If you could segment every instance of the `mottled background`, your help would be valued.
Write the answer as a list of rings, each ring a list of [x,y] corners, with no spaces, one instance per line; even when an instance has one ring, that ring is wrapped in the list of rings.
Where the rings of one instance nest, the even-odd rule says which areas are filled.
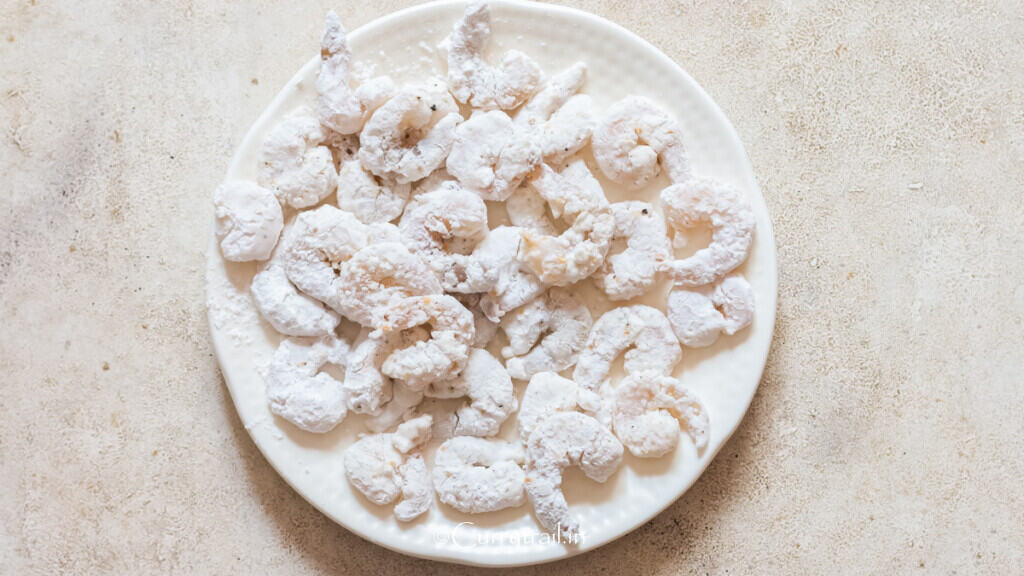
[[[644,528],[590,554],[523,573],[766,574],[1012,574],[1024,567],[1024,69],[1024,7],[1019,1],[903,2],[645,2],[588,0],[576,4],[636,31],[682,64],[721,105],[745,141],[773,217],[779,252],[780,292],[775,340],[760,390],[741,428],[692,490]],[[197,573],[345,574],[470,572],[387,552],[334,525],[289,489],[258,453],[234,413],[211,349],[204,306],[204,256],[211,213],[209,198],[242,135],[281,86],[315,51],[323,12],[332,6],[352,28],[408,2],[129,2],[2,0],[0,9],[0,558],[4,574]]]

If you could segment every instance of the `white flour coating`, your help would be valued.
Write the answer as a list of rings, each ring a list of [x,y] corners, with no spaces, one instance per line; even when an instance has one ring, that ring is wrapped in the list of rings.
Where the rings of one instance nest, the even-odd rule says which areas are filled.
[[[386,101],[396,90],[394,83],[389,77],[383,76],[365,81],[354,90],[350,86],[350,70],[352,55],[347,42],[346,32],[335,12],[330,10],[326,17],[325,26],[321,41],[321,64],[316,81],[317,101],[317,114],[320,121],[327,128],[341,134],[351,134],[359,132],[370,113]]]
[[[692,288],[675,287],[669,294],[666,307],[667,315],[674,332],[681,343],[689,347],[705,347],[714,343],[718,338],[720,333],[731,335],[746,327],[752,322],[755,310],[754,293],[748,282],[741,276],[728,276],[715,285]]]
[[[506,210],[512,225],[541,234],[552,236],[558,235],[558,231],[549,212],[547,201],[531,186],[524,185],[516,189],[506,202]]]
[[[393,512],[399,521],[410,521],[428,510],[432,499],[432,490],[428,471],[421,455],[417,453],[404,454],[395,448],[392,434],[374,434],[365,436],[347,448],[344,453],[345,474],[350,484],[374,504],[383,505],[390,503],[401,497]]]
[[[594,324],[584,348],[580,354],[572,378],[581,388],[596,392],[608,376],[613,361],[624,352],[624,370],[628,374],[644,371],[653,371],[668,375],[682,358],[682,351],[665,315],[659,310],[649,306],[635,305],[612,309],[601,316]]]
[[[274,128],[262,144],[258,180],[261,185],[273,191],[280,203],[298,209],[314,206],[335,191],[337,175],[332,153],[328,147],[323,145],[326,139],[325,131],[317,119],[304,109],[287,117]]]
[[[393,384],[391,400],[386,403],[380,411],[366,420],[367,428],[374,432],[382,432],[393,428],[404,420],[413,416],[416,408],[423,399],[423,390],[413,390],[401,381],[395,380]]]
[[[678,286],[699,286],[715,282],[736,268],[746,260],[751,244],[755,222],[752,209],[745,195],[735,187],[711,179],[694,178],[684,183],[672,185],[662,191],[660,196],[668,223],[677,233],[703,222],[709,224],[713,230],[710,244],[687,258],[666,263],[665,269]]]
[[[517,417],[518,428],[520,439],[525,443],[539,423],[550,415],[560,412],[576,411],[578,407],[578,387],[574,381],[563,377],[553,372],[542,372],[534,375],[530,380],[523,397]]]
[[[618,468],[622,462],[623,446],[614,435],[592,417],[576,412],[560,412],[552,415],[540,422],[530,435],[527,444],[527,462],[525,488],[537,518],[545,529],[574,538],[579,534],[579,522],[570,512],[562,490],[563,470],[570,466],[578,466],[585,475],[598,482],[605,482]]]
[[[315,299],[300,292],[289,280],[282,265],[272,260],[271,264],[255,275],[250,286],[250,291],[254,304],[261,315],[276,330],[282,334],[290,336],[317,336],[331,334],[340,323],[340,316]]]
[[[490,11],[487,2],[475,0],[467,5],[464,15],[455,25],[452,33],[443,43],[442,48],[447,51],[448,79],[452,93],[459,102],[470,104],[474,108],[487,110],[500,109],[507,110],[514,109],[536,92],[540,84],[542,75],[540,67],[524,53],[512,49],[505,53],[499,66],[493,68],[482,57],[490,36]]]
[[[404,454],[408,453],[414,449],[427,443],[431,438],[431,434],[433,419],[431,415],[421,415],[409,419],[398,425],[392,437],[392,441],[395,448],[400,452]]]
[[[477,348],[471,351],[465,367],[459,375],[449,380],[431,383],[424,391],[426,396],[437,398],[455,398],[465,396],[469,399],[467,404],[458,409],[456,414],[457,422],[454,433],[458,436],[478,436],[487,437],[496,435],[501,425],[518,407],[513,383],[504,366],[486,350]]]
[[[355,412],[379,415],[382,407],[392,399],[392,380],[380,372],[385,359],[395,348],[428,338],[426,331],[417,329],[393,333],[385,337],[371,337],[372,330],[364,328],[357,337],[347,358],[347,363],[343,385],[346,395],[349,409]],[[392,411],[396,411],[408,396],[390,407]],[[396,416],[401,417],[409,406],[403,406]],[[381,422],[391,422],[388,416],[381,416]],[[390,428],[389,423],[383,429]]]
[[[432,504],[434,494],[429,471],[422,455],[418,454],[413,454],[408,456],[398,469],[398,475],[401,480],[401,500],[395,505],[393,512],[397,520],[404,522],[411,521],[429,510]]]
[[[699,451],[708,443],[708,415],[700,401],[675,378],[651,371],[632,374],[623,379],[614,390],[613,431],[621,442],[635,456],[645,458],[657,458],[675,449],[678,443],[680,425],[684,426]]]
[[[387,241],[371,244],[361,249],[341,266],[336,283],[336,294],[333,300],[337,310],[350,319],[364,326],[373,326],[375,316],[385,311],[391,303],[407,297],[441,293],[443,288],[424,259],[412,253],[401,242]]]
[[[546,294],[511,312],[502,319],[501,326],[510,344],[500,351],[506,359],[506,367],[510,376],[515,379],[528,380],[538,372],[559,372],[573,366],[588,337],[593,322],[589,309],[581,302],[563,289],[552,288]]]
[[[319,370],[326,364],[345,365],[349,347],[347,342],[332,335],[319,338],[289,338],[281,342],[269,366],[265,377],[266,391],[270,411],[305,431],[324,434],[334,428],[347,414],[346,400],[342,384],[330,375]]]
[[[544,285],[537,276],[528,270],[524,270],[518,259],[523,230],[517,227],[501,226],[492,230],[474,252],[473,256],[486,268],[495,271],[496,277],[494,286],[480,297],[479,306],[486,317],[493,322],[498,322],[507,313],[532,300],[544,290]]]
[[[474,348],[486,348],[497,333],[499,326],[497,323],[492,321],[484,314],[479,305],[481,294],[456,294],[455,297],[461,304],[473,313],[475,334],[471,346]]]
[[[541,154],[546,162],[553,164],[561,163],[581,150],[589,143],[596,123],[592,100],[589,95],[581,94],[572,97],[542,125],[535,136],[540,142]]]
[[[455,437],[444,442],[434,454],[433,485],[441,501],[461,512],[468,513],[484,513],[522,505],[525,501],[523,489],[525,476],[522,466],[525,461],[525,451],[517,444],[471,437]]]
[[[583,161],[578,159],[572,162],[558,173],[547,165],[540,165],[531,177],[531,185],[547,203],[552,215],[570,224],[583,212],[609,206],[608,201],[600,184]]]
[[[444,164],[455,138],[455,129],[463,120],[451,95],[442,81],[434,79],[422,85],[409,85],[399,90],[396,95],[375,111],[365,125],[360,135],[359,158],[365,168],[378,176],[391,179],[399,183],[413,182],[422,179]]]
[[[518,130],[508,115],[499,110],[476,113],[456,129],[454,143],[446,162],[447,171],[465,187],[486,200],[503,201],[508,198],[531,170],[541,161],[542,149],[539,141],[526,131]]]
[[[678,122],[651,100],[637,96],[629,96],[610,107],[593,132],[592,146],[595,159],[603,173],[611,180],[634,189],[642,187],[658,175],[662,166],[673,183],[682,183],[690,177],[689,163],[683,143]]]
[[[400,379],[414,390],[421,390],[430,383],[453,377],[464,368],[469,354],[469,344],[474,338],[473,315],[453,297],[446,295],[431,295],[406,298],[392,303],[375,320],[376,332],[383,335],[429,324],[431,331],[429,339],[396,349],[384,361],[380,372],[390,377]]]
[[[526,231],[521,232],[523,242],[518,257],[520,262],[528,267],[545,284],[556,286],[565,286],[573,284],[588,277],[600,267],[609,248],[614,231],[614,219],[610,207],[605,206],[580,213],[568,230],[557,236],[549,236]]]
[[[222,255],[227,260],[236,262],[258,260],[265,260],[270,257],[283,228],[283,214],[279,203],[273,193],[269,190],[249,181],[236,180],[223,183],[214,191],[213,198],[215,213],[215,233],[219,241]]]
[[[578,62],[563,71],[551,77],[537,93],[518,110],[513,119],[516,125],[524,128],[538,129],[570,99],[580,91],[586,81],[587,65],[582,62]]]
[[[655,212],[653,205],[645,202],[631,201],[611,204],[615,220],[612,250],[616,249],[616,242],[625,244],[625,250],[607,256],[601,267],[593,276],[596,285],[612,300],[626,300],[642,295],[654,285],[659,268],[672,257],[671,247],[663,217]]]
[[[386,222],[392,221],[400,216],[409,198],[411,188],[409,184],[400,184],[377,177],[363,169],[358,160],[350,160],[341,164],[337,187],[337,203],[339,208],[351,212],[363,223]]]
[[[497,272],[485,266],[469,252],[486,237],[488,230],[486,206],[479,196],[456,186],[442,186],[433,191],[417,196],[415,205],[405,212],[399,224],[402,241],[414,252],[422,256],[434,272],[446,292],[471,293],[486,291],[495,284]]]

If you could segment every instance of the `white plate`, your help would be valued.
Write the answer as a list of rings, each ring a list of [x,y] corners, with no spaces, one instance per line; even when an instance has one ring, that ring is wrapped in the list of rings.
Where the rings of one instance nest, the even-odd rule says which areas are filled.
[[[259,319],[247,293],[255,265],[224,262],[212,236],[208,253],[208,306],[213,343],[226,381],[242,422],[265,457],[293,488],[326,515],[362,537],[396,551],[421,557],[475,565],[524,565],[560,559],[598,547],[635,529],[669,506],[692,485],[739,424],[755,392],[768,354],[774,322],[777,283],[774,242],[768,214],[740,139],[717,105],[679,66],[647,42],[619,26],[583,11],[537,3],[492,1],[493,52],[515,46],[537,60],[549,75],[583,59],[590,67],[586,91],[600,111],[627,94],[642,94],[660,103],[680,120],[695,172],[732,182],[750,196],[758,227],[750,258],[740,271],[750,280],[757,297],[757,314],[752,327],[705,350],[684,349],[684,359],[677,373],[704,401],[712,421],[709,447],[699,455],[685,436],[676,454],[647,462],[627,455],[623,468],[604,485],[591,482],[573,469],[567,473],[566,492],[573,513],[579,517],[585,536],[577,546],[554,541],[540,531],[529,506],[486,515],[464,515],[438,503],[419,520],[405,525],[394,520],[389,507],[376,507],[350,488],[344,477],[341,453],[363,429],[360,416],[351,416],[334,431],[320,436],[302,432],[269,414],[260,373],[281,338]],[[379,19],[352,32],[349,37],[356,58],[402,83],[445,72],[442,55],[429,50],[446,36],[465,5],[461,2],[438,2],[413,7]],[[233,159],[226,178],[256,179],[258,148],[265,135],[286,112],[311,101],[319,58],[314,58],[296,74],[249,131]],[[624,197],[613,187],[608,188],[610,200]]]

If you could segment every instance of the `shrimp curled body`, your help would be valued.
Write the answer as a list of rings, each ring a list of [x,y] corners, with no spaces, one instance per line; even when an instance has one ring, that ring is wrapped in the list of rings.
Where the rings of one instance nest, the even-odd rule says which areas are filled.
[[[509,340],[509,345],[502,350],[502,355],[507,358],[506,367],[511,378],[527,380],[539,372],[558,372],[572,366],[586,341],[592,325],[592,318],[588,308],[562,289],[552,288],[545,296],[517,309],[502,319],[501,325]]]
[[[689,164],[677,122],[655,103],[643,97],[630,96],[609,107],[605,116],[598,124],[593,133],[592,146],[595,158],[602,172],[611,180],[634,189],[641,188],[659,174],[662,165],[674,183],[685,182],[690,176]]]
[[[669,294],[667,304],[667,316],[678,339],[683,345],[691,347],[704,347],[713,344],[721,333],[731,335],[746,327],[752,322],[755,310],[754,295],[750,284],[741,276],[728,276],[712,287],[684,288],[680,287],[674,288]]]
[[[281,342],[272,359],[265,377],[266,393],[271,413],[283,418],[303,430],[315,433],[327,433],[344,419],[347,413],[346,399],[342,383],[320,369],[326,364],[345,365],[349,347],[347,341],[331,336],[319,338],[290,338]]]
[[[441,501],[461,512],[468,513],[484,513],[522,505],[525,501],[523,490],[525,477],[522,465],[525,461],[525,452],[520,445],[466,436],[458,436],[445,441],[436,451],[434,459],[433,478],[434,487]]]
[[[596,284],[612,300],[627,300],[641,295],[654,285],[659,267],[671,257],[671,247],[663,218],[654,212],[653,206],[649,203],[632,201],[612,204],[611,208],[615,218],[615,229],[613,241],[624,241],[625,249],[618,253],[609,255],[593,277]]]
[[[703,406],[695,396],[683,387],[677,379],[654,372],[639,372],[626,377],[614,390],[615,399],[612,419],[614,432],[621,442],[636,457],[653,458],[662,456],[675,448],[678,443],[680,424],[684,425],[693,439],[698,450],[703,449],[708,442],[708,416]]]
[[[216,218],[215,232],[219,242],[222,254],[226,260],[238,262],[257,260],[265,260],[270,257],[283,228],[283,216],[280,204],[272,192],[252,182],[244,181],[230,181],[219,186],[215,191],[213,197]]]
[[[455,398],[466,395],[470,401],[456,412],[457,422],[454,432],[457,436],[474,436],[489,437],[498,434],[500,426],[518,407],[512,380],[500,362],[485,350],[477,348],[471,351],[465,367],[458,376],[450,380],[430,384],[424,391],[426,396],[437,398]]]
[[[307,111],[303,110],[289,116],[273,129],[261,146],[261,161],[258,180],[260,185],[273,191],[281,204],[300,209],[315,205],[332,193],[336,188],[337,174],[331,151],[325,144],[327,135],[320,122]]]
[[[288,279],[283,266],[276,263],[272,264],[255,275],[250,286],[250,293],[259,312],[279,333],[290,336],[318,336],[331,334],[340,322],[340,316],[332,310],[328,309],[320,302],[300,292]]]

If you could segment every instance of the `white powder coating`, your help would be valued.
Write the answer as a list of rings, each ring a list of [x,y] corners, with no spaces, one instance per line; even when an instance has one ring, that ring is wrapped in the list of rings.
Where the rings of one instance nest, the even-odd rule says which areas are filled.
[[[464,306],[472,312],[474,320],[475,335],[472,343],[472,347],[477,348],[486,348],[496,335],[499,327],[497,323],[490,320],[483,312],[479,304],[481,298],[481,294],[460,294],[455,296]]]
[[[581,94],[572,97],[542,125],[534,136],[540,142],[541,154],[546,162],[553,164],[561,163],[581,150],[590,142],[596,122],[592,99],[589,95]]]
[[[635,189],[645,185],[658,175],[662,165],[673,183],[682,183],[690,177],[690,168],[678,124],[669,114],[649,99],[637,96],[629,96],[610,107],[593,132],[592,146],[595,158],[601,170],[610,180]]]
[[[337,279],[333,301],[342,314],[364,326],[373,326],[375,316],[385,311],[391,303],[407,297],[441,293],[443,288],[424,259],[408,250],[405,245],[394,241],[371,244],[361,249],[341,266]]]
[[[395,380],[393,384],[391,400],[384,405],[382,409],[366,420],[368,430],[375,432],[382,432],[391,429],[406,419],[412,416],[416,408],[423,399],[423,390],[414,390],[401,381]]]
[[[562,289],[552,288],[543,296],[513,311],[502,319],[501,326],[510,342],[501,352],[506,359],[508,374],[514,379],[527,380],[539,372],[558,372],[573,366],[588,337],[593,322],[590,311],[583,303]]]
[[[517,227],[501,226],[492,230],[474,252],[473,256],[487,268],[496,271],[496,280],[494,286],[480,298],[479,307],[486,317],[493,322],[498,322],[507,313],[532,300],[544,290],[544,285],[535,274],[522,268],[518,259],[523,230]]]
[[[533,231],[540,234],[552,236],[557,235],[558,231],[548,211],[548,203],[532,186],[522,185],[506,200],[506,209],[509,219],[514,226]]]
[[[669,294],[667,302],[667,316],[674,332],[681,343],[689,347],[705,347],[714,343],[718,338],[720,333],[731,335],[748,326],[752,321],[755,309],[754,295],[751,286],[742,276],[728,276],[715,285],[692,288],[675,287]]]
[[[526,265],[545,284],[556,286],[566,286],[587,278],[600,267],[609,248],[614,231],[614,218],[609,207],[605,206],[583,212],[574,221],[570,228],[558,236],[546,236],[527,231],[521,231],[523,243],[518,256],[520,262]]]
[[[672,257],[671,246],[663,216],[655,212],[653,205],[645,202],[632,201],[611,204],[615,222],[612,250],[616,248],[616,243],[625,243],[625,249],[617,253],[609,254],[600,268],[593,276],[596,285],[612,300],[626,300],[642,295],[655,284],[660,267]]]
[[[414,454],[407,457],[398,470],[398,475],[401,480],[401,501],[396,504],[393,510],[396,519],[403,522],[411,521],[429,510],[432,504],[434,494],[428,469],[422,455]]]
[[[456,22],[452,33],[443,43],[442,48],[447,50],[448,78],[452,93],[459,102],[470,104],[474,108],[486,110],[499,109],[508,110],[516,108],[537,91],[541,81],[542,72],[539,66],[525,54],[516,50],[510,50],[505,53],[499,66],[491,67],[482,56],[491,34],[489,5],[482,1],[473,1],[468,5],[462,18]]]
[[[423,257],[447,292],[470,293],[486,291],[494,285],[498,272],[486,266],[471,254],[456,251],[469,252],[488,235],[487,208],[479,196],[457,186],[447,185],[418,196],[414,205],[407,210],[400,222],[399,229],[402,240],[409,249]]]
[[[389,222],[399,217],[408,201],[410,193],[410,185],[387,181],[377,177],[363,169],[358,160],[350,160],[342,163],[338,176],[337,193],[337,203],[339,208],[351,212],[361,221],[367,224],[377,222]]]
[[[653,371],[632,374],[623,379],[614,390],[613,431],[624,446],[635,456],[643,458],[661,457],[676,448],[680,433],[680,425],[684,426],[699,451],[707,445],[709,424],[707,412],[699,400],[676,379]]]
[[[433,418],[429,415],[421,415],[405,421],[398,426],[393,434],[392,441],[395,448],[400,452],[404,454],[408,453],[412,450],[423,445],[431,439],[431,433]]]
[[[461,512],[468,513],[484,513],[522,505],[525,501],[523,489],[525,476],[522,466],[525,460],[525,451],[517,444],[465,436],[448,439],[435,452],[433,474],[433,485],[441,501]]]
[[[667,319],[661,311],[649,306],[636,305],[612,309],[600,317],[594,324],[585,346],[578,359],[573,374],[573,380],[582,388],[596,392],[608,376],[613,361],[624,351],[624,370],[628,374],[644,371],[652,371],[668,375],[682,358],[682,351]]]
[[[317,102],[317,116],[324,126],[340,134],[351,134],[359,132],[370,113],[386,101],[396,90],[394,83],[389,77],[385,76],[370,79],[360,85],[354,91],[350,85],[350,71],[352,55],[347,42],[346,32],[335,12],[330,10],[326,16],[325,27],[321,42],[321,66],[316,80]]]
[[[541,372],[533,376],[530,380],[524,395],[517,417],[518,427],[520,439],[525,443],[539,423],[547,417],[559,412],[577,411],[578,405],[578,387],[574,381],[563,377],[553,372]]]
[[[265,379],[267,396],[271,412],[283,418],[303,430],[316,433],[325,433],[334,428],[347,414],[346,398],[341,383],[328,374],[319,371],[327,363],[344,366],[349,349],[348,342],[333,336],[327,336],[320,338],[290,338],[281,342],[268,368]]]
[[[422,85],[409,85],[399,90],[397,94],[374,112],[360,134],[361,147],[357,155],[365,168],[378,176],[394,180],[399,183],[413,182],[422,179],[444,164],[455,137],[455,129],[463,119],[444,82],[434,79]]]
[[[392,381],[380,372],[380,367],[392,347],[386,338],[370,338],[371,330],[364,328],[354,342],[352,350],[349,354],[343,384],[349,409],[357,413],[375,413],[392,398]]]
[[[283,216],[281,208],[273,192],[252,182],[240,180],[234,180],[220,185],[213,194],[213,200],[215,211],[215,233],[220,242],[221,253],[226,260],[238,262],[257,260],[265,260],[270,257],[283,228]]]
[[[322,145],[326,138],[325,131],[317,119],[304,109],[285,118],[269,135],[263,143],[260,156],[259,184],[272,190],[281,204],[300,209],[316,205],[335,190],[337,178],[336,170],[331,152],[327,146]]]
[[[535,172],[531,180],[531,185],[548,204],[552,215],[571,224],[583,212],[609,206],[608,201],[600,184],[590,171],[583,160],[579,159],[572,162],[561,171],[557,172],[547,165],[541,165]]]
[[[498,110],[475,114],[456,129],[454,142],[446,163],[447,171],[465,187],[487,200],[498,201],[506,200],[534,167],[541,161],[542,149],[539,141],[523,130],[518,130],[507,114]]]
[[[454,433],[458,435],[489,437],[498,434],[501,425],[518,407],[513,383],[504,366],[486,350],[477,348],[471,351],[465,367],[457,377],[446,381],[432,383],[425,390],[425,395],[438,398],[454,398],[465,396],[469,399],[467,404],[459,408],[456,414],[457,422]]]
[[[582,62],[578,62],[550,78],[538,92],[523,105],[515,115],[513,119],[516,125],[525,128],[538,129],[582,88],[586,80],[587,66]]]
[[[288,336],[304,336],[308,337],[332,334],[340,321],[340,316],[327,308],[320,302],[302,293],[289,281],[282,265],[273,263],[253,277],[250,287],[250,292],[254,303],[261,316],[277,331]]]
[[[393,502],[401,496],[401,500],[394,508],[395,517],[401,521],[409,521],[429,510],[432,497],[429,474],[421,455],[417,454],[405,455],[393,446],[393,434],[375,434],[365,436],[347,448],[344,454],[345,473],[349,483],[374,504],[383,505]]]
[[[561,488],[563,472],[568,466],[577,466],[591,479],[603,483],[616,471],[622,462],[623,446],[616,437],[592,417],[576,412],[561,412],[544,419],[531,433],[527,442],[527,462],[525,488],[537,518],[543,527],[549,531],[562,533],[571,538],[579,534],[579,521],[571,514]]]
[[[680,286],[699,286],[715,282],[736,268],[746,260],[751,244],[755,222],[752,209],[745,195],[733,186],[712,179],[694,178],[682,184],[675,184],[663,190],[660,195],[668,224],[678,232],[704,222],[712,227],[712,238],[710,244],[687,258],[666,263],[665,268],[671,278]]]

